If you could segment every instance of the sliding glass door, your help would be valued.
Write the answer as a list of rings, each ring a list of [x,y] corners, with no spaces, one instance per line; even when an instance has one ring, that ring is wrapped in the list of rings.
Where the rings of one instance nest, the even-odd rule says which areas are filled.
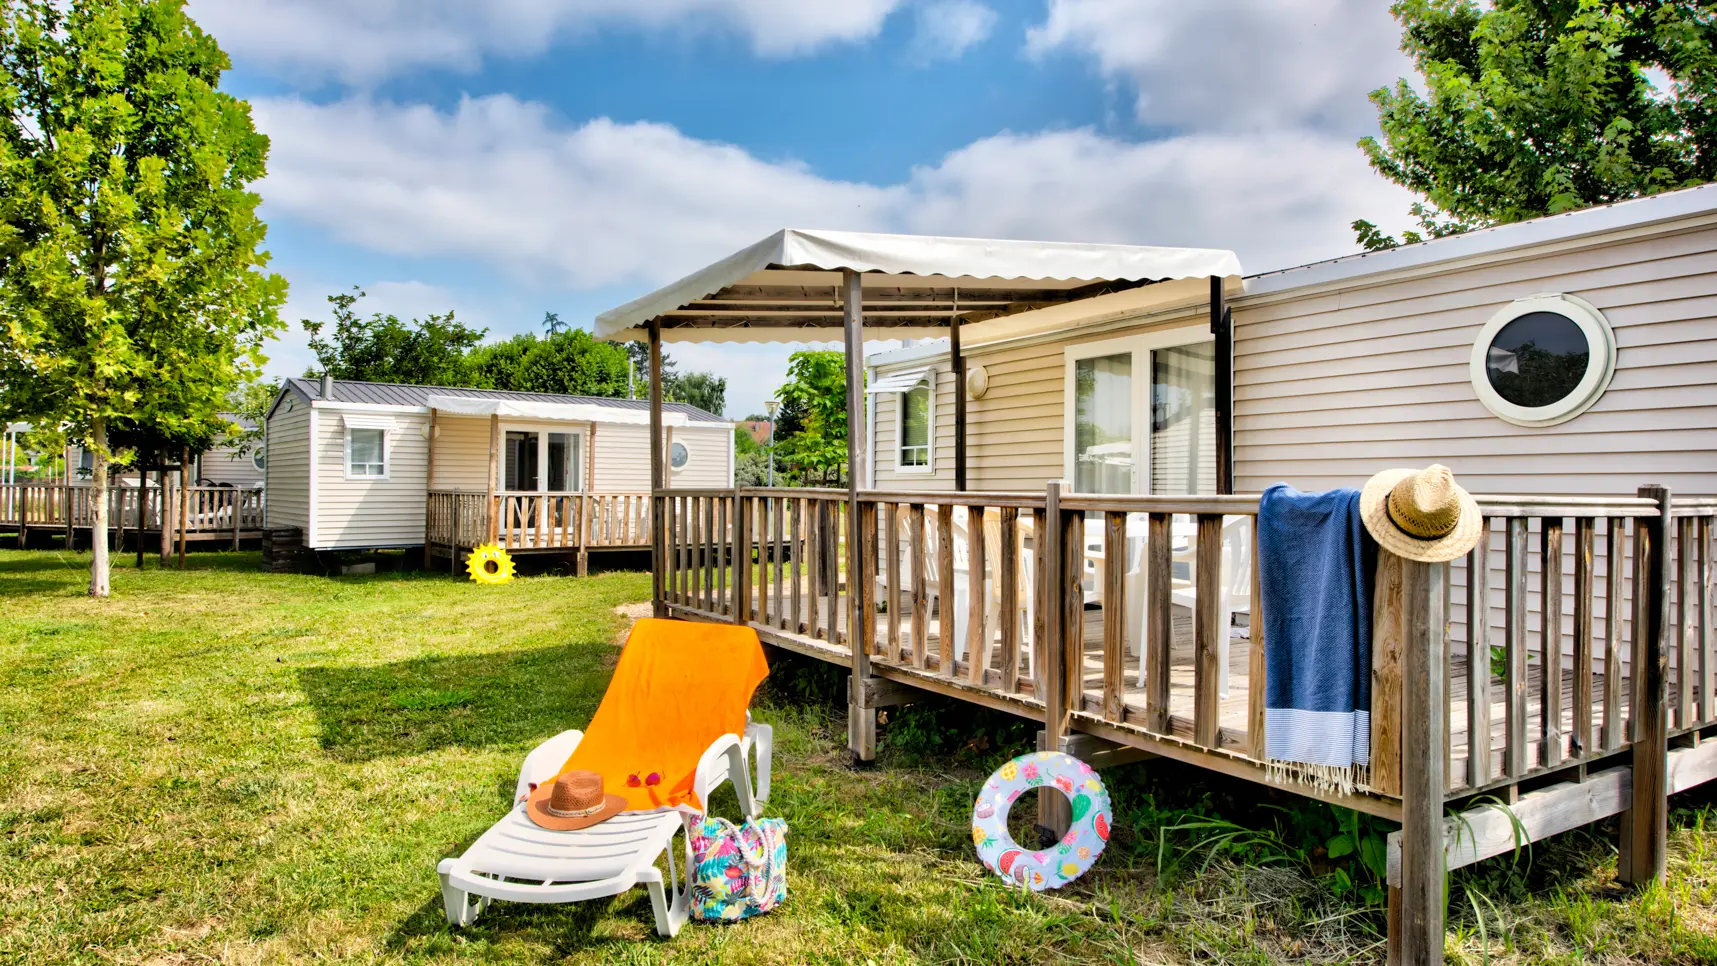
[[[1066,348],[1066,472],[1076,491],[1086,493],[1183,495],[1215,492],[1214,347],[1208,339],[1187,343],[1183,332],[1126,338]]]

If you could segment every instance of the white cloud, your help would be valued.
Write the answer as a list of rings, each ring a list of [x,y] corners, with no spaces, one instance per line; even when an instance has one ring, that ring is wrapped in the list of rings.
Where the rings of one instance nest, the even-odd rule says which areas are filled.
[[[1027,52],[1039,56],[1061,49],[1090,55],[1108,77],[1127,82],[1136,94],[1136,114],[1144,123],[1191,130],[1283,129],[1305,127],[1352,133],[1373,128],[1376,116],[1365,94],[1411,72],[1409,62],[1399,49],[1400,29],[1381,0],[1197,0],[1050,0],[1046,22],[1027,31]]]
[[[473,71],[487,55],[526,56],[542,53],[557,37],[610,26],[679,33],[718,31],[742,37],[759,56],[780,57],[803,54],[830,44],[865,40],[877,34],[886,18],[904,0],[844,0],[814,3],[803,0],[191,0],[190,11],[229,53],[277,72],[298,77],[334,77],[350,83],[368,83],[412,69],[437,66]]]
[[[915,33],[908,52],[916,62],[927,64],[939,60],[957,60],[970,48],[987,40],[998,18],[991,8],[974,0],[933,0],[917,7]]]
[[[576,127],[561,125],[543,106],[499,96],[465,101],[452,113],[356,99],[320,106],[292,98],[254,102],[258,125],[274,139],[269,176],[260,186],[269,213],[318,225],[343,242],[394,255],[456,257],[488,263],[526,282],[563,289],[664,283],[784,226],[1234,247],[1253,270],[1341,254],[1353,248],[1347,223],[1356,217],[1384,218],[1405,208],[1406,195],[1372,175],[1348,139],[1305,132],[1191,134],[1138,144],[1087,130],[993,136],[966,146],[896,184],[876,185],[824,179],[798,163],[763,161],[734,146],[693,139],[665,125],[595,120]]]
[[[840,223],[857,227],[881,227],[895,189],[829,181],[795,165],[763,162],[737,147],[695,140],[665,125],[594,120],[574,129],[560,126],[544,107],[504,95],[464,101],[454,113],[354,99],[322,107],[295,98],[253,101],[257,124],[273,138],[269,177],[259,186],[269,207],[325,227],[340,241],[396,255],[451,255],[487,261],[525,278],[575,289],[675,276],[697,267],[714,251],[724,251],[787,224]]]

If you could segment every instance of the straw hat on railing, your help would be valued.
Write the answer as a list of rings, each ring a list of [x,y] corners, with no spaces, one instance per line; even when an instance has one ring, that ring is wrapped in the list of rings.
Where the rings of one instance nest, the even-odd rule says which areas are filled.
[[[1392,469],[1377,474],[1368,481],[1361,492],[1360,510],[1365,526],[1380,546],[1401,558],[1424,562],[1446,562],[1467,554],[1477,543],[1483,532],[1483,521],[1478,504],[1468,492],[1456,484],[1451,470],[1439,463],[1424,469]]]

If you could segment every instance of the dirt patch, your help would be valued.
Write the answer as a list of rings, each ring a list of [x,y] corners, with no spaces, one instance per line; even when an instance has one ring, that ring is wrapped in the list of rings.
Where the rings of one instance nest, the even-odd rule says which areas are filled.
[[[623,647],[629,635],[632,626],[637,620],[652,616],[653,608],[649,601],[622,604],[615,607],[614,612],[625,619],[625,623],[617,632],[611,643],[616,647]]]

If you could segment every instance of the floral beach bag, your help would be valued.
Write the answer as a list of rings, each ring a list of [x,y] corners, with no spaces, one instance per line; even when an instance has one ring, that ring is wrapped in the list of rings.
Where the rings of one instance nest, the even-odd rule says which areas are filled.
[[[781,818],[761,819],[738,826],[723,818],[705,817],[692,828],[690,842],[693,859],[691,890],[691,911],[696,920],[708,922],[734,922],[770,911],[786,900],[787,825]]]

